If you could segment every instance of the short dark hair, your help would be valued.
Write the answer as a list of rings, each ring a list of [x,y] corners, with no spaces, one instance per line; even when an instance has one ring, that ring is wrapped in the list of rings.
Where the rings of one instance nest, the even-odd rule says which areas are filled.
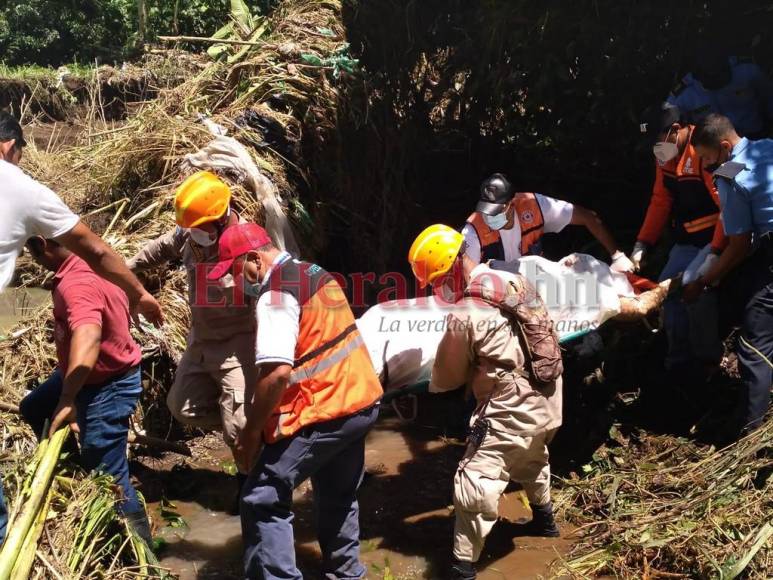
[[[19,148],[26,146],[26,142],[23,136],[23,131],[17,119],[10,114],[4,111],[0,111],[0,142],[7,142],[15,139],[15,146]]]
[[[25,244],[29,251],[34,255],[40,255],[43,250],[43,246],[44,238],[38,236],[34,236],[26,240]],[[55,239],[45,238],[45,246],[60,247],[61,245]]]
[[[729,118],[723,115],[715,113],[711,113],[698,123],[692,135],[691,141],[693,146],[714,147],[718,147],[721,141],[728,139],[734,135],[736,131],[732,123]]]

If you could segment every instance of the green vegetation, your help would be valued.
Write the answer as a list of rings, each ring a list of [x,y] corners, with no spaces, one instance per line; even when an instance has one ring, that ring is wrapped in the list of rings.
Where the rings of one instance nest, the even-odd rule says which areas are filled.
[[[91,63],[95,60],[108,63],[132,56],[142,44],[160,34],[211,35],[228,19],[229,1],[224,0],[0,0],[0,52],[5,63],[11,65],[33,64],[54,67],[71,62]]]

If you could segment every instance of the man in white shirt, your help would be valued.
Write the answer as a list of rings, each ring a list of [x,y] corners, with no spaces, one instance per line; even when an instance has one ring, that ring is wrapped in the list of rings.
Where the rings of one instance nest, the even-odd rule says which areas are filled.
[[[481,184],[480,198],[475,211],[468,219],[462,231],[466,242],[466,255],[476,263],[498,260],[513,261],[525,255],[539,255],[542,251],[541,238],[546,233],[558,233],[568,225],[584,225],[612,256],[611,270],[619,272],[633,272],[633,264],[619,248],[612,234],[594,212],[568,202],[533,193],[515,192],[504,174],[495,173]]]
[[[0,293],[12,282],[16,261],[28,239],[35,236],[53,239],[84,260],[100,276],[120,287],[126,292],[134,319],[140,314],[159,327],[163,320],[159,304],[143,287],[134,275],[127,268],[122,258],[84,224],[80,220],[53,191],[26,175],[18,166],[22,156],[22,148],[26,145],[21,127],[16,119],[8,113],[0,111],[0,214]],[[7,518],[0,479],[0,544],[4,540]]]
[[[16,260],[28,239],[34,236],[53,239],[86,261],[98,275],[122,288],[128,296],[133,316],[141,314],[151,322],[158,325],[163,321],[159,304],[143,287],[139,281],[129,270],[120,256],[84,224],[64,203],[55,193],[23,172],[18,166],[22,156],[22,148],[26,145],[21,127],[16,119],[7,113],[0,112],[0,213],[0,292],[9,285],[13,277]]]

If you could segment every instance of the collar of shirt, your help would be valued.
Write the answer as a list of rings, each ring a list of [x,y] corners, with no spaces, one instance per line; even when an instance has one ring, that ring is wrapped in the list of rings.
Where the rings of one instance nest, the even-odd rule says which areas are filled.
[[[261,284],[261,288],[265,286],[269,281],[271,276],[276,269],[282,264],[292,258],[289,252],[283,251],[277,255],[263,280]]]
[[[736,144],[732,148],[729,159],[731,160],[745,151],[749,144],[748,138],[744,137]]]
[[[64,277],[64,276],[74,268],[78,260],[78,258],[75,254],[71,254],[68,258],[65,259],[57,270],[54,276],[54,284],[58,284]]]

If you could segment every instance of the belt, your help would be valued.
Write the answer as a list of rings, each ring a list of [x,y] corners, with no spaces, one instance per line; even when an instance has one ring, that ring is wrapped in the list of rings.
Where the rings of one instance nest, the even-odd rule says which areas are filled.
[[[85,384],[83,388],[101,388],[109,384],[125,378],[133,374],[139,370],[140,365],[139,363],[130,367],[124,371],[117,373],[113,376],[99,383],[93,383]]]

